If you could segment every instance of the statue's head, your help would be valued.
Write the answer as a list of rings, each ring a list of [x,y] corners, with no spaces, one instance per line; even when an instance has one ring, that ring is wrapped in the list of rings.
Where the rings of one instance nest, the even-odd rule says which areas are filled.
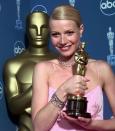
[[[31,44],[32,46],[39,47],[47,46],[49,35],[49,31],[48,26],[49,18],[48,14],[47,14],[43,12],[33,12],[31,13],[27,16],[26,29],[28,40],[30,45]]]
[[[88,55],[86,51],[84,50],[85,46],[85,45],[84,41],[80,46],[78,50],[75,52],[75,56],[74,59],[77,64],[86,65],[88,61]]]

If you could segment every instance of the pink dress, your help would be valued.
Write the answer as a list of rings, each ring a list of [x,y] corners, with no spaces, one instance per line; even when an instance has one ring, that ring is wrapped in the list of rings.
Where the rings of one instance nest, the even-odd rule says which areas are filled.
[[[103,95],[102,88],[99,86],[97,86],[87,93],[86,93],[85,97],[86,95],[88,102],[87,108],[87,112],[91,113],[92,119],[101,119],[99,120],[103,119]],[[87,130],[83,128],[78,126],[79,127],[75,127],[75,125],[70,124],[67,120],[63,119],[61,119],[59,118],[54,125],[50,131],[85,131]],[[55,91],[55,89],[53,88],[49,88],[49,100],[50,100],[52,95]]]

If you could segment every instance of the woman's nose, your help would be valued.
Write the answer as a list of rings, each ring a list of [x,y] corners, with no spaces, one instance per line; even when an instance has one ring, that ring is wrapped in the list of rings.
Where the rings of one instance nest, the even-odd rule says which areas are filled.
[[[61,35],[60,42],[61,44],[65,44],[67,41],[67,39],[65,35]]]

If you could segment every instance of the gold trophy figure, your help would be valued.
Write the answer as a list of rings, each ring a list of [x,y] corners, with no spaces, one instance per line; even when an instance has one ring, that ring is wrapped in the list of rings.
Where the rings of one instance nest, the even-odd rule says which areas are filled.
[[[13,116],[12,119],[17,120],[18,124],[18,131],[33,131],[31,117],[31,108],[32,88],[32,79],[33,71],[35,64],[41,61],[55,58],[56,56],[55,54],[48,49],[48,44],[49,34],[48,23],[49,19],[48,14],[47,14],[43,12],[35,12],[31,13],[27,16],[26,31],[27,36],[28,40],[28,48],[22,53],[18,55],[13,58],[7,60],[4,66],[3,79],[4,79],[5,89],[5,95],[8,109],[11,115]]]
[[[85,95],[79,92],[78,91],[76,95],[73,95],[69,94],[67,98],[67,102],[66,111],[68,115],[69,116],[77,118],[78,116],[90,118],[91,117],[90,113],[85,112],[87,111],[87,101],[86,97],[83,96]],[[88,56],[87,51],[86,53],[84,49],[85,47],[85,43],[83,42],[81,46],[77,51],[76,53],[75,51],[74,61],[75,59],[75,65],[73,67],[73,73],[74,75],[78,75],[85,76],[86,68],[86,66],[88,62]]]

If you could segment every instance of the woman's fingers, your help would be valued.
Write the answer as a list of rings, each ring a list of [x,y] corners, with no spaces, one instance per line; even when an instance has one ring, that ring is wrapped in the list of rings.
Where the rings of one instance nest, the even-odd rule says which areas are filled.
[[[86,78],[82,76],[77,75],[73,77],[76,77],[74,78],[75,80],[75,90],[74,95],[84,95],[85,94],[85,90],[89,88],[87,88],[87,82],[90,81]]]
[[[86,118],[82,117],[74,118],[71,117],[66,114],[64,113],[66,112],[62,112],[63,116],[63,118],[67,119],[71,122],[73,122],[80,125],[80,126],[85,127],[86,127],[91,124],[92,120],[91,118]]]
[[[88,89],[87,86],[87,82],[90,81],[86,78],[82,76],[78,75],[75,75],[70,78],[65,82],[64,83],[63,85],[62,85],[64,89],[67,94],[74,94],[74,95],[78,94],[82,94],[83,95],[84,94],[86,89]]]
[[[90,118],[78,117],[79,122],[84,126],[86,127],[87,126],[91,123],[92,119]]]

